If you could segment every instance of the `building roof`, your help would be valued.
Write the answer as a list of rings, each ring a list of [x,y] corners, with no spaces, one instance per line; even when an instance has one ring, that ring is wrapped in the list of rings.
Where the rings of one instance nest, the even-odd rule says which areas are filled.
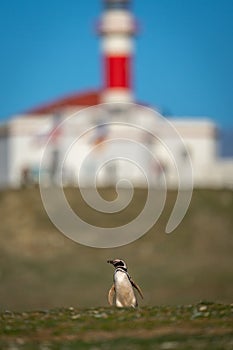
[[[94,91],[89,91],[81,93],[76,93],[56,100],[29,110],[25,113],[30,115],[37,114],[51,114],[56,112],[62,109],[79,106],[86,107],[93,106],[101,103],[101,91],[97,90],[92,90]]]

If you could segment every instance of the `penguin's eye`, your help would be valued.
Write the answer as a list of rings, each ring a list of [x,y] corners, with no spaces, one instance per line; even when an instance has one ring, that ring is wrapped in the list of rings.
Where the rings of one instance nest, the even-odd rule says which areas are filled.
[[[124,263],[121,261],[117,262],[118,263],[114,266],[124,266]]]

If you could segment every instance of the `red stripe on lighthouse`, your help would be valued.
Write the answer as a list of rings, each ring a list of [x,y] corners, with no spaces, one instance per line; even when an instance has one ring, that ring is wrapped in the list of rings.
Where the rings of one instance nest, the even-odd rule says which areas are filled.
[[[130,64],[131,58],[128,56],[107,56],[105,59],[105,86],[107,89],[110,88],[125,88],[129,89],[131,84],[130,79]]]

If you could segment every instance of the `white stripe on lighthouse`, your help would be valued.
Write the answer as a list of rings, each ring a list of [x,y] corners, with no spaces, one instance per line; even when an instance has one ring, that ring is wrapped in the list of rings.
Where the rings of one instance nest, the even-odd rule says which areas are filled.
[[[132,54],[133,48],[133,44],[131,39],[129,36],[122,34],[111,34],[113,35],[103,37],[102,42],[102,49],[105,54],[106,55],[110,54],[125,55],[127,56]]]

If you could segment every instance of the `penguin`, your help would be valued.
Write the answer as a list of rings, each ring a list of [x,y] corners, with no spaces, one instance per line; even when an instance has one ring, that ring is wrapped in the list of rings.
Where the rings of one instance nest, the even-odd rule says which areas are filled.
[[[134,308],[138,306],[137,298],[136,298],[133,287],[137,290],[143,300],[143,294],[139,286],[134,282],[130,276],[127,271],[127,265],[123,260],[119,259],[115,259],[106,261],[111,264],[115,267],[114,276],[114,283],[110,289],[108,295],[108,301],[110,305],[113,305],[115,300],[115,305],[118,307],[132,307]]]

